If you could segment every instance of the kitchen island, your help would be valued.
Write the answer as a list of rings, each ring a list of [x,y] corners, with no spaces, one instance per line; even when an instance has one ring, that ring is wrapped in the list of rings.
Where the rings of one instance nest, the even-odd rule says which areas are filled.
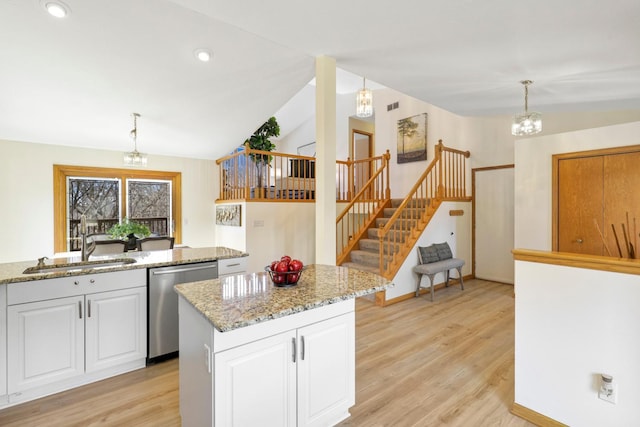
[[[284,288],[274,286],[266,273],[243,274],[220,279],[177,285],[175,290],[179,293],[180,353],[180,408],[183,426],[324,426],[336,424],[349,416],[349,408],[355,404],[355,298],[386,289],[393,284],[376,274],[340,267],[321,265],[309,265],[296,286]]]

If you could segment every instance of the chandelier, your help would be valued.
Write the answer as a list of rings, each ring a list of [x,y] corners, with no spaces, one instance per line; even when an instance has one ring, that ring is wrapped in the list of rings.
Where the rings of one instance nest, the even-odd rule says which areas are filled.
[[[131,152],[124,152],[124,163],[126,166],[137,167],[147,167],[147,155],[142,153],[138,152],[137,147],[137,119],[141,115],[137,113],[132,113],[134,126],[130,132],[130,136],[133,140],[134,144],[134,150]]]
[[[356,99],[356,117],[369,117],[373,115],[373,102],[372,91],[366,88],[366,80],[363,76],[363,87],[358,93]]]
[[[536,134],[542,131],[542,126],[541,113],[537,112],[528,112],[528,86],[534,82],[530,80],[524,80],[519,83],[524,84],[525,94],[525,102],[524,113],[515,115],[514,118],[511,131],[513,136],[523,136]]]

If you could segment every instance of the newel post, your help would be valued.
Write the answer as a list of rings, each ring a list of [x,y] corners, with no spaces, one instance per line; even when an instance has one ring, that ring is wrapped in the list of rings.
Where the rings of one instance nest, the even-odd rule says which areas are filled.
[[[389,172],[390,151],[387,149],[385,154],[383,156],[386,172],[386,182],[385,195],[385,199],[389,200],[391,198],[390,189],[390,170]]]
[[[443,143],[441,138],[436,146],[435,154],[438,166],[438,188],[437,193],[439,199],[442,199],[444,195],[443,176],[443,168],[444,166],[442,160],[442,153],[444,149]]]

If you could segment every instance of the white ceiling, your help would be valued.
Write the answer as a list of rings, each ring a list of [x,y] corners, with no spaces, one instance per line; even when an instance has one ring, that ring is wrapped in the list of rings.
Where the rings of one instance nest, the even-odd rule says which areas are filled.
[[[399,0],[393,1],[325,0],[312,3],[298,0],[245,1],[197,0],[63,0],[72,9],[69,17],[62,20],[48,16],[39,0],[0,0],[0,139],[122,150],[133,148],[128,134],[132,126],[131,112],[140,112],[138,145],[141,152],[215,159],[241,143],[258,126],[295,96],[299,106],[288,106],[292,123],[280,123],[284,130],[296,127],[293,122],[314,113],[301,110],[314,91],[307,85],[314,75],[314,57],[325,54],[336,59],[338,67],[356,75],[338,73],[339,91],[355,90],[361,83],[360,76],[463,116],[515,113],[523,108],[522,78],[536,81],[530,89],[530,107],[541,112],[640,109],[640,1],[636,0],[539,0],[535,2],[512,0]],[[197,63],[192,52],[202,47],[210,49],[215,56],[210,63]]]

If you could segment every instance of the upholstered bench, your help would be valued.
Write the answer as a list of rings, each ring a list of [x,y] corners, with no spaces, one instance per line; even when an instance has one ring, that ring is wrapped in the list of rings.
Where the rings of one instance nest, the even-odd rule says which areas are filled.
[[[434,285],[433,280],[437,273],[444,273],[445,281],[445,286],[448,286],[449,278],[449,271],[455,268],[458,272],[461,289],[464,290],[463,278],[461,270],[465,263],[463,259],[453,258],[451,250],[447,242],[444,243],[434,244],[427,247],[418,247],[418,257],[420,264],[413,268],[413,272],[418,275],[418,279],[416,289],[416,298],[419,294],[422,276],[425,275],[429,277],[430,287],[431,301],[433,301],[434,295]]]

